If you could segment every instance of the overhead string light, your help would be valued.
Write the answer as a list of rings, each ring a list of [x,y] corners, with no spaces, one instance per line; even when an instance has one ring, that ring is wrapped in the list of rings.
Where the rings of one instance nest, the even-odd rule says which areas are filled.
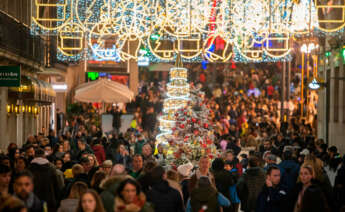
[[[291,38],[311,33],[320,36],[324,33],[338,33],[343,31],[345,24],[345,2],[338,4],[324,4],[316,0],[174,0],[58,0],[52,4],[51,1],[33,0],[31,24],[31,34],[38,35],[58,36],[58,54],[65,55],[61,59],[65,60],[68,56],[74,59],[82,58],[86,55],[94,55],[105,60],[117,60],[119,56],[122,61],[133,59],[137,60],[140,47],[145,46],[152,53],[150,57],[160,61],[173,61],[179,51],[183,60],[200,61],[195,58],[205,58],[211,62],[226,62],[235,54],[239,54],[248,61],[262,61],[264,55],[275,60],[283,59],[290,53],[291,45]],[[215,50],[211,52],[213,44],[215,44]],[[212,39],[216,41],[211,44]]]

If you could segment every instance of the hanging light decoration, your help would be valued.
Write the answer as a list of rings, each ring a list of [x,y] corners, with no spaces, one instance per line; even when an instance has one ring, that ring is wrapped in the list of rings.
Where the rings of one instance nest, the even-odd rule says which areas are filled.
[[[316,29],[326,32],[337,32],[345,26],[345,20],[344,15],[345,3],[324,5],[316,0],[191,0],[57,0],[53,3],[37,0],[33,0],[31,32],[35,34],[58,36],[58,53],[62,55],[61,59],[73,58],[74,60],[85,59],[95,55],[102,60],[120,60],[138,59],[140,46],[144,46],[150,50],[151,56],[164,61],[171,61],[176,57],[176,53],[180,51],[183,59],[205,58],[212,62],[229,60],[232,54],[237,54],[248,61],[280,60],[286,58],[291,48],[291,37],[312,33]],[[210,51],[211,44],[208,42],[217,36],[215,43],[216,51]],[[216,52],[226,48],[226,52]],[[156,39],[152,39],[155,35]]]

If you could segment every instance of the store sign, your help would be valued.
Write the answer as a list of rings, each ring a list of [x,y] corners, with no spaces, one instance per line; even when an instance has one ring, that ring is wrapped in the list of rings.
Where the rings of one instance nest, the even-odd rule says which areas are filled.
[[[21,80],[20,71],[20,66],[0,66],[0,87],[19,87],[20,85],[20,78]]]

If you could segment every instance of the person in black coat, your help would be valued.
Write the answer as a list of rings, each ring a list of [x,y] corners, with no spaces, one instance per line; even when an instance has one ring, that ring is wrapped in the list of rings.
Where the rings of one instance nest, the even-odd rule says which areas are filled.
[[[227,144],[226,149],[232,150],[236,156],[241,152],[241,148],[239,142],[240,144],[240,139],[236,138],[235,140],[232,140]]]
[[[238,195],[241,201],[241,210],[245,212],[251,212],[255,210],[256,208],[257,199],[265,183],[265,172],[262,168],[258,166],[259,164],[259,160],[258,158],[254,156],[250,156],[249,161],[249,167],[244,174],[240,178],[237,183]]]
[[[154,107],[152,106],[150,106],[147,111],[143,116],[143,121],[142,125],[144,130],[148,132],[150,136],[152,134],[155,128],[156,122],[156,116],[154,112]]]
[[[44,150],[39,148],[35,152],[35,158],[31,162],[29,169],[33,175],[34,183],[35,187],[34,188],[34,192],[38,198],[46,202],[47,202],[48,210],[51,211],[55,211],[58,205],[58,201],[60,196],[60,191],[62,190],[62,186],[59,182],[58,176],[54,167],[49,162],[45,157]]]
[[[113,114],[112,112],[113,117],[113,121],[112,125],[113,127],[115,132],[118,133],[119,133],[119,129],[121,128],[121,117],[122,113],[118,107],[117,106],[114,110]]]
[[[226,198],[231,199],[230,196],[230,187],[235,184],[235,180],[233,175],[229,172],[224,169],[224,165],[225,165],[224,161],[220,158],[216,158],[213,162],[212,165],[212,169],[215,180],[217,190],[225,196]],[[229,206],[228,208],[224,208],[224,211],[230,211],[230,210]]]
[[[184,206],[182,198],[179,192],[171,187],[170,187],[168,183],[165,179],[165,171],[163,167],[159,166],[157,166],[152,170],[151,175],[153,184],[151,190],[147,192],[147,195],[148,201],[152,203],[156,212],[184,212]]]
[[[299,175],[299,172],[300,168],[299,164],[294,161],[292,157],[292,152],[289,150],[288,150],[283,153],[283,161],[278,165],[284,172],[282,176],[281,177],[281,183],[284,184],[290,191],[296,185],[297,179]]]
[[[266,182],[263,188],[258,197],[256,207],[256,212],[285,212],[286,210],[286,201],[288,196],[287,195],[287,190],[280,182],[281,175],[280,174],[280,169],[276,166],[270,166],[267,171],[266,176]]]
[[[303,197],[301,200],[301,206],[299,212],[309,211],[318,212],[330,212],[332,211],[328,204],[325,196],[320,187],[316,185],[312,185],[308,187],[307,187],[304,192]]]
[[[335,179],[335,183],[334,188],[335,199],[337,210],[339,210],[343,207],[345,207],[345,155],[342,160],[343,160],[341,168],[338,170],[337,175]]]

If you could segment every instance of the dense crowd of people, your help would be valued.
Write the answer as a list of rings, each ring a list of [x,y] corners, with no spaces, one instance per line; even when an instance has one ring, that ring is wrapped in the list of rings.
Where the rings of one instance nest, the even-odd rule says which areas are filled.
[[[191,70],[189,81],[200,86],[205,93],[205,102],[212,112],[209,120],[214,126],[215,144],[221,153],[221,157],[211,159],[205,156],[201,157],[197,164],[187,163],[177,167],[164,163],[165,153],[162,149],[155,150],[155,135],[157,131],[157,116],[161,113],[166,85],[157,81],[142,84],[136,100],[122,107],[109,107],[105,112],[113,115],[113,132],[109,134],[103,133],[99,125],[97,108],[90,104],[82,104],[80,114],[70,114],[67,126],[58,125],[57,133],[51,129],[47,135],[43,132],[37,135],[28,137],[24,145],[20,147],[13,143],[9,145],[7,151],[0,155],[0,212],[22,211],[39,212],[45,211],[72,212],[148,212],[152,211],[161,212],[239,212],[270,212],[345,211],[345,161],[335,146],[329,146],[321,139],[317,139],[314,124],[315,113],[311,107],[307,118],[300,118],[301,107],[298,107],[298,93],[294,93],[298,86],[298,78],[292,84],[291,98],[281,106],[279,73],[274,66],[262,66],[248,70],[244,67],[230,71],[222,66],[216,66],[216,72],[198,71],[202,68],[196,65],[187,67]],[[135,115],[127,132],[120,132],[121,124],[121,115],[128,113]],[[281,117],[281,110],[286,114],[286,118]]]

